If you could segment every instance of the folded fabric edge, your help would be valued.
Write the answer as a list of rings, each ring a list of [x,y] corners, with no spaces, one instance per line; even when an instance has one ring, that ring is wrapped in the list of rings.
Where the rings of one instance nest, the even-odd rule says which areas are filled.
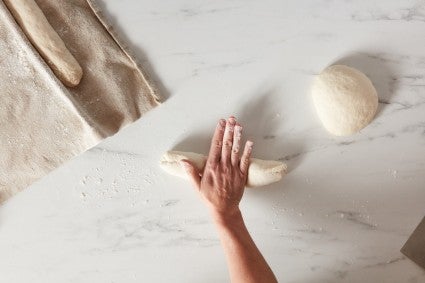
[[[161,96],[155,84],[151,78],[148,73],[138,61],[137,58],[132,51],[125,40],[121,37],[118,34],[111,24],[110,24],[99,5],[98,5],[96,0],[86,0],[91,9],[96,17],[110,35],[115,42],[119,47],[133,63],[136,67],[143,79],[146,84],[149,88],[152,96],[154,100],[157,104],[161,104]]]

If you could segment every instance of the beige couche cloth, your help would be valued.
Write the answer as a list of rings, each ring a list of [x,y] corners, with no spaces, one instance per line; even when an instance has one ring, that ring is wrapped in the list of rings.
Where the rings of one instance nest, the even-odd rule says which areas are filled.
[[[36,0],[52,26],[64,41],[67,47],[83,68],[84,75],[81,82],[76,88],[67,88],[58,80],[22,32],[2,1],[0,0],[0,189],[0,203],[4,201],[74,156],[97,144],[100,140],[115,133],[160,103],[158,93],[144,71],[109,25],[93,0]]]

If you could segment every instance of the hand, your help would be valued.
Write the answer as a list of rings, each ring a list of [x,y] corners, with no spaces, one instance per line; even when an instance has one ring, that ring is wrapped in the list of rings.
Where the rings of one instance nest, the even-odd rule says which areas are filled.
[[[203,172],[200,172],[189,160],[182,160],[182,164],[199,192],[213,213],[219,216],[230,215],[239,212],[239,204],[243,194],[247,179],[250,158],[253,146],[253,142],[249,141],[245,144],[244,151],[241,158],[239,153],[242,130],[241,126],[233,116],[227,120],[221,119],[216,128],[211,144],[209,155]]]

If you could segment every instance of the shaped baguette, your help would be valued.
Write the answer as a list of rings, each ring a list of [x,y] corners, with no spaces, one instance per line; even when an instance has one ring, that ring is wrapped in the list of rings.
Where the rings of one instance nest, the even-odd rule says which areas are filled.
[[[270,160],[264,160],[253,158],[251,158],[248,173],[247,187],[259,187],[280,181],[287,171],[287,166],[282,162]],[[206,163],[207,157],[201,154],[191,152],[171,151],[167,151],[162,157],[160,161],[160,165],[163,170],[172,175],[189,180],[185,170],[180,164],[180,160],[185,159],[191,161],[200,171],[204,168]]]
[[[3,0],[19,25],[27,37],[50,67],[61,82],[68,87],[74,87],[78,85],[83,75],[83,71],[80,65],[66,47],[63,41],[49,23],[40,8],[34,0]]]

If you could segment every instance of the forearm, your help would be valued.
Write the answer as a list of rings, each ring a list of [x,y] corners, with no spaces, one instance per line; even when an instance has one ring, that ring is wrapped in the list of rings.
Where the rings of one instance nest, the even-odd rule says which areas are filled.
[[[241,282],[245,283],[256,282],[262,282],[266,283],[273,282],[277,282],[276,278],[259,250],[256,246],[247,229],[243,220],[241,212],[238,210],[230,215],[223,215],[212,212],[213,216],[214,222],[218,230],[221,242],[225,253],[229,268],[230,277],[232,283],[237,283]]]

